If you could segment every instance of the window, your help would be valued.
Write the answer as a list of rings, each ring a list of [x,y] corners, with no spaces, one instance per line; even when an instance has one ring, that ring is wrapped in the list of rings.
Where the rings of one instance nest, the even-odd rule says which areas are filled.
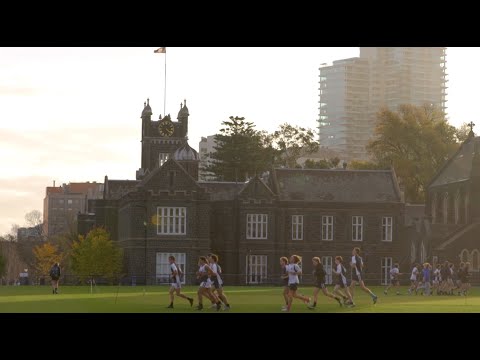
[[[433,268],[435,269],[437,264],[438,264],[438,256],[434,256],[432,257],[433,261],[432,259],[433,264]]]
[[[157,207],[157,234],[165,234],[186,235],[186,207]]]
[[[72,199],[68,199],[67,202],[70,206],[72,203]]]
[[[480,254],[478,250],[476,249],[474,249],[471,254],[472,259],[471,268],[474,271],[479,271],[480,269],[479,267],[480,263]]]
[[[425,246],[423,242],[421,243],[420,252],[420,262],[423,264],[426,260],[427,255],[426,252]]]
[[[174,256],[176,260],[175,259],[175,263],[180,267],[182,272],[186,274],[186,253],[162,253],[158,252],[156,255],[156,284],[166,284],[170,282],[170,274],[171,274],[169,261],[168,260],[169,256]],[[185,285],[185,276],[181,276],[181,283]]]
[[[159,156],[159,167],[161,167],[168,159],[168,155],[170,154],[166,153],[160,153]]]
[[[436,192],[433,196],[431,204],[431,209],[432,223],[436,223],[436,215],[437,199]]]
[[[460,256],[461,262],[468,262],[469,260],[469,251],[467,249],[463,249]]]
[[[362,241],[363,239],[363,216],[352,216],[352,241]]]
[[[322,216],[322,240],[330,241],[333,240],[333,216]]]
[[[460,192],[457,192],[455,197],[454,204],[454,216],[455,224],[459,224],[460,222]]]
[[[391,217],[383,217],[382,220],[382,241],[392,241],[392,234],[393,222],[393,218]]]
[[[303,215],[292,215],[292,240],[303,240]]]
[[[247,214],[247,230],[246,228],[247,239],[267,239],[267,214]]]
[[[321,259],[326,274],[325,278],[326,284],[332,284],[332,257],[330,256],[323,256]]]
[[[257,284],[262,283],[267,281],[267,255],[247,255],[246,260],[246,284]]]
[[[388,285],[389,281],[389,275],[392,268],[392,257],[385,257],[381,259],[381,284],[384,285]]]

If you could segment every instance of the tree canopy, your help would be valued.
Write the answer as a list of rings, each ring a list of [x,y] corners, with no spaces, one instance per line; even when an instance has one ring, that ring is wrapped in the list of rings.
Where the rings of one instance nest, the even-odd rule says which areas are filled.
[[[47,242],[41,245],[36,246],[33,250],[35,257],[36,261],[35,266],[37,271],[39,275],[45,276],[49,274],[49,271],[53,264],[57,262],[61,262],[62,258],[62,254],[59,254],[57,246]]]
[[[414,202],[423,202],[426,186],[433,176],[458,147],[457,129],[449,124],[446,119],[444,113],[433,107],[426,106],[400,105],[397,111],[382,109],[377,115],[377,125],[375,129],[374,138],[366,148],[380,167],[388,167],[392,164],[405,189],[405,196],[407,201]]]
[[[108,232],[102,228],[94,228],[85,236],[79,236],[77,241],[72,244],[71,260],[72,270],[81,279],[101,276],[112,279],[120,272],[122,265],[123,251],[111,240]]]

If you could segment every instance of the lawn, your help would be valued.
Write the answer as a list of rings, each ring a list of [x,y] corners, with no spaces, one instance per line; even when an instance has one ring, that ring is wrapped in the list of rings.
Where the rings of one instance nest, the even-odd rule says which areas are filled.
[[[192,286],[185,287],[184,292],[196,300],[193,309],[185,299],[175,298],[175,309],[166,309],[168,302],[168,286],[148,286],[144,295],[142,286],[133,287],[123,286],[98,286],[91,291],[90,287],[60,286],[60,294],[53,295],[49,286],[0,286],[0,313],[53,313],[57,312],[76,313],[94,312],[105,313],[164,313],[197,312],[194,307],[197,303],[196,292],[197,288]],[[292,309],[293,313],[357,312],[368,313],[401,312],[480,312],[480,288],[472,288],[468,297],[458,296],[436,296],[406,295],[407,290],[406,286],[401,289],[402,295],[396,295],[392,290],[387,296],[383,294],[383,287],[372,287],[371,289],[378,294],[378,303],[374,306],[370,297],[357,288],[355,294],[356,308],[344,308],[339,306],[337,302],[320,294],[316,310],[309,310],[300,300],[295,300]],[[281,287],[226,287],[225,290],[230,302],[232,313],[279,313],[283,304],[282,291]],[[211,309],[209,300],[204,300],[204,313],[216,313],[216,310]],[[310,296],[314,288],[310,287],[301,287],[300,292]]]

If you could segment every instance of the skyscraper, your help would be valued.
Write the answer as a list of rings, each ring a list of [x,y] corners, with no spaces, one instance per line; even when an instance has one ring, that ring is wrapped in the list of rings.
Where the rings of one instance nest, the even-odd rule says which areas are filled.
[[[332,65],[320,67],[320,91],[319,122],[320,144],[342,154],[345,159],[368,160],[366,146],[372,137],[376,121],[376,114],[383,105],[395,111],[400,104],[411,104],[418,105],[431,104],[446,112],[446,69],[445,48],[437,47],[418,47],[376,48],[360,47],[360,57],[334,61]]]

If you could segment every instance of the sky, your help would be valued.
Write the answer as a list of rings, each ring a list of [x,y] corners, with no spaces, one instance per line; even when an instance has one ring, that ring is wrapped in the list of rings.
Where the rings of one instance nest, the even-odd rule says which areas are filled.
[[[189,144],[197,150],[201,136],[214,135],[229,116],[242,116],[256,124],[259,130],[273,131],[284,122],[315,128],[318,117],[318,77],[320,64],[359,55],[359,48],[207,48],[167,48],[167,54],[154,54],[155,48],[18,48],[0,48],[0,235],[8,232],[13,224],[24,225],[24,215],[31,210],[43,210],[45,187],[70,182],[94,181],[103,182],[105,174],[111,179],[135,179],[135,172],[140,166],[141,113],[144,101],[149,97],[155,121],[164,111],[165,59],[166,63],[166,112],[176,119],[181,103],[186,98],[189,111]],[[448,95],[447,110],[450,123],[456,126],[480,119],[480,108],[476,106],[476,89],[480,83],[480,48],[447,48]]]

